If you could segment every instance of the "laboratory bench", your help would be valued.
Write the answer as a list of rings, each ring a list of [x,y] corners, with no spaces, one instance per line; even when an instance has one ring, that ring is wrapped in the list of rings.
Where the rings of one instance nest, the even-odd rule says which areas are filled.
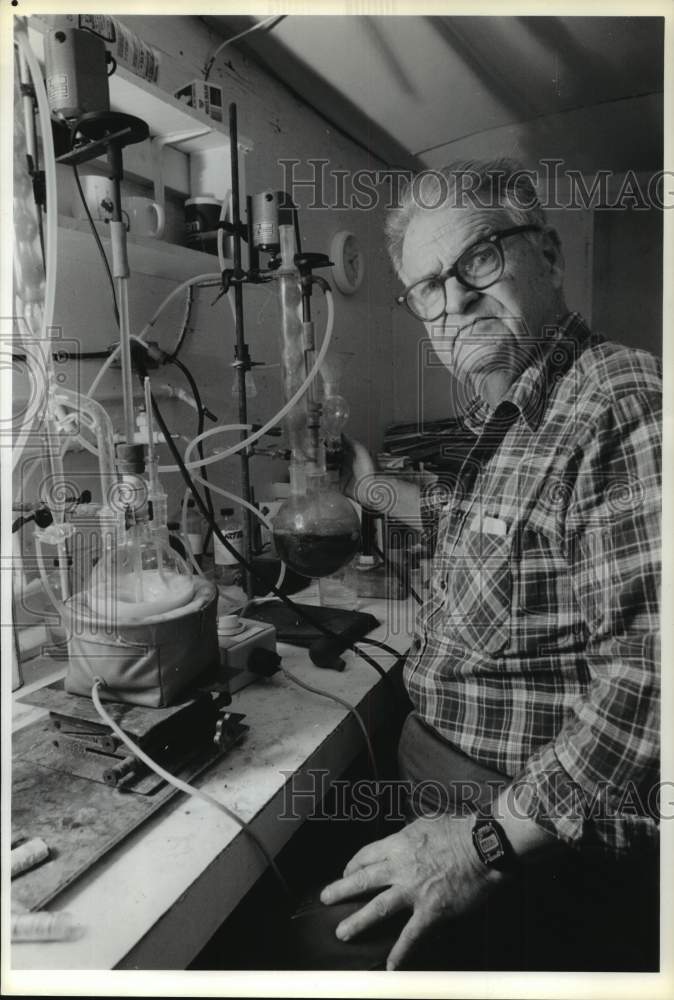
[[[47,909],[68,912],[83,929],[79,938],[69,941],[12,944],[11,968],[15,970],[134,970],[187,969],[269,867],[256,844],[232,819],[205,801],[180,793],[61,893]],[[251,685],[233,694],[231,712],[243,713],[249,729],[243,739],[193,782],[238,813],[274,857],[311,826],[304,819],[315,812],[331,781],[343,776],[364,751],[365,739],[352,713],[342,705],[301,688],[281,673]],[[278,643],[284,666],[305,682],[344,699],[359,711],[374,745],[377,761],[391,752],[400,722],[392,685],[352,652],[342,654],[347,667],[341,672],[315,668],[306,649]],[[403,653],[408,648],[414,620],[413,602],[364,599],[359,609],[373,614],[381,624],[369,635]],[[14,729],[26,726],[46,711],[21,701],[34,684],[14,692]],[[394,681],[399,682],[400,661],[390,653],[364,645]],[[296,596],[300,600],[317,604],[317,593],[311,589]],[[224,957],[224,967],[237,967],[230,954]],[[299,792],[290,805],[290,790]]]

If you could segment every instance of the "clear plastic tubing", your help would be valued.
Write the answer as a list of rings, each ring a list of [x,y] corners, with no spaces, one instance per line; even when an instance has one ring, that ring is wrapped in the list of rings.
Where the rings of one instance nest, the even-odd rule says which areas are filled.
[[[59,388],[55,394],[55,403],[62,402],[69,406],[80,420],[84,419],[88,426],[94,428],[97,446],[96,450],[99,460],[99,472],[101,479],[102,497],[106,497],[110,489],[111,484],[116,482],[114,440],[112,424],[106,410],[96,401],[66,388]],[[66,420],[72,419],[72,415],[67,415]]]
[[[207,436],[211,437],[213,433],[248,430],[253,426],[249,424],[229,424],[227,425],[220,425],[189,441],[186,447],[184,460],[186,467],[190,470],[198,469],[207,464],[213,464],[218,461],[223,457],[224,453],[218,452],[218,454],[202,460],[199,456],[196,460],[188,461],[188,452],[191,456],[193,451],[202,440]],[[178,467],[174,466],[159,466],[160,471],[173,471]]]
[[[51,117],[46,90],[38,62],[29,42],[24,23],[16,29],[16,38],[22,55],[28,67],[34,88],[37,102],[43,148],[47,206],[45,232],[46,274],[45,297],[43,313],[42,335],[46,370],[51,371],[51,354],[47,347],[47,331],[52,327],[54,307],[57,257],[58,217],[56,167],[51,124]],[[14,451],[14,468],[20,459],[30,428],[24,425],[21,429]]]
[[[60,609],[63,603],[52,587],[46,569],[43,548],[43,532],[36,529],[34,534],[35,550],[37,561],[38,569],[43,587],[52,604],[56,609]],[[54,524],[45,530],[50,533],[49,538],[51,545],[55,545],[60,549],[61,543],[65,544],[64,528],[60,525]]]
[[[208,281],[220,280],[220,274],[206,273],[189,279],[176,287],[163,301],[136,339],[144,340],[149,334],[162,313],[175,298],[183,293],[189,286]],[[94,379],[87,393],[88,397],[94,395],[102,379],[119,354],[120,347],[116,347],[104,362]]]
[[[229,457],[251,444],[265,434],[272,427],[276,426],[302,397],[311,384],[320,369],[329,347],[334,325],[334,308],[332,292],[325,290],[328,309],[328,313],[326,330],[320,350],[317,355],[314,363],[306,378],[280,411],[258,430],[253,434],[225,450],[202,461],[194,462],[192,455],[198,443],[209,438],[214,434],[230,428],[226,427],[215,427],[194,438],[187,447],[185,454],[185,462],[189,468],[201,467],[212,464]]]

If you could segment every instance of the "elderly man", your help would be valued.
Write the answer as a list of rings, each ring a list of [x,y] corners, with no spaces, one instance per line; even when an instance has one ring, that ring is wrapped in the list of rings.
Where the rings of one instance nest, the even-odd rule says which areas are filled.
[[[394,516],[435,533],[432,573],[403,675],[414,710],[404,724],[399,753],[402,777],[449,791],[442,809],[413,819],[402,830],[362,848],[320,896],[325,905],[353,901],[335,929],[338,940],[349,943],[396,914],[405,924],[393,937],[387,968],[405,967],[423,940],[453,942],[470,910],[502,915],[490,938],[514,936],[508,922],[530,920],[514,928],[515,939],[542,922],[555,937],[557,968],[592,967],[572,951],[589,943],[599,967],[657,967],[657,897],[656,875],[658,750],[658,594],[659,578],[661,383],[656,359],[593,335],[564,302],[562,253],[556,232],[547,224],[529,179],[505,160],[487,164],[458,164],[414,182],[387,224],[391,256],[405,290],[398,300],[422,323],[459,389],[453,405],[475,438],[459,474],[426,489],[388,477],[396,496]],[[353,442],[351,495],[371,507],[382,479],[363,447]],[[628,957],[605,923],[619,912],[621,927],[652,935]],[[515,912],[496,900],[514,898],[522,884],[537,886],[538,902]],[[472,968],[454,953],[445,968]],[[586,905],[595,924],[581,925]]]

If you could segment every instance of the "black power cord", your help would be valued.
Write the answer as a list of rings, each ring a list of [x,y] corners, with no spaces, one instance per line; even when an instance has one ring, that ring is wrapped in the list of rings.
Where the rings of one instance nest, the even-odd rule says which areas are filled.
[[[197,452],[202,463],[205,459],[201,437],[204,430],[204,417],[209,415],[209,419],[215,420],[217,418],[204,405],[195,379],[190,371],[184,363],[176,357],[175,350],[169,361],[177,367],[183,374],[189,385],[197,408],[198,416],[197,434],[199,438],[197,446]],[[204,494],[211,521],[215,517],[213,498],[209,488],[205,485]],[[201,475],[204,480],[208,482],[207,468],[202,464]],[[209,523],[209,533],[211,528]]]
[[[398,659],[403,655],[392,647],[383,642],[367,637],[363,637],[358,640],[359,643],[363,643],[374,646],[390,654]]]
[[[173,350],[167,359],[170,361],[175,361],[184,343],[189,327],[191,317],[191,313],[194,302],[194,286],[190,284],[187,289],[184,314],[180,332]]]
[[[383,563],[389,567],[400,582],[405,586],[407,586],[411,595],[418,605],[424,603],[419,595],[411,585],[402,572],[401,573],[393,560],[387,558],[373,540],[370,545],[375,554],[381,559]]]
[[[69,351],[56,351],[52,353],[52,358],[57,361],[61,362],[71,360],[94,360],[105,359],[109,357],[110,351],[106,350],[102,351],[84,352],[73,352]],[[25,354],[18,354],[12,353],[12,360],[19,362],[25,362],[27,359]]]

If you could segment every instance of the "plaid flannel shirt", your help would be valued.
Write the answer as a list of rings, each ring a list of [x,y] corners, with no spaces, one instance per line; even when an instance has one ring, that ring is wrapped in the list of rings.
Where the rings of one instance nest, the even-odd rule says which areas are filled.
[[[661,377],[658,363],[651,355],[606,342],[589,332],[577,314],[570,314],[554,341],[518,379],[493,415],[478,401],[465,416],[478,441],[504,410],[513,413],[495,451],[473,470],[473,486],[462,487],[466,477],[436,484],[423,493],[422,511],[435,517],[436,545],[428,591],[418,616],[415,638],[405,668],[405,680],[416,710],[429,725],[470,757],[509,776],[527,789],[531,818],[558,837],[575,846],[597,838],[605,849],[620,852],[657,835],[652,799],[659,777],[659,652]]]

